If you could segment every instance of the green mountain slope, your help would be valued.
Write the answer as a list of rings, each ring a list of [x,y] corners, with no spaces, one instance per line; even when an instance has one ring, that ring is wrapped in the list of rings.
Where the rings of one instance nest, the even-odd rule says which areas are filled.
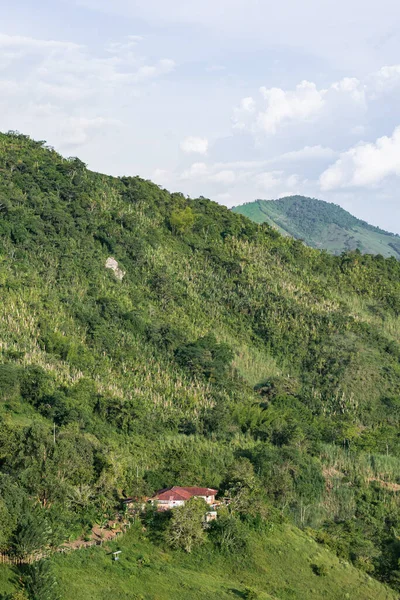
[[[199,571],[198,589],[226,594],[230,576],[237,597],[247,585],[273,597],[340,598],[366,584],[365,598],[395,597],[399,589],[400,465],[400,263],[395,259],[350,252],[338,257],[317,251],[205,199],[188,199],[136,177],[114,178],[90,172],[78,158],[66,159],[40,143],[18,134],[0,136],[0,552],[26,558],[37,552],[50,553],[67,539],[86,538],[92,526],[116,514],[124,496],[144,497],[170,485],[202,485],[215,487],[233,500],[188,557],[170,535],[173,522],[145,514],[133,538],[126,537],[126,562],[109,566],[103,550],[89,550],[51,559],[64,596],[69,599],[66,581],[81,581],[87,598],[93,598],[93,579],[100,579],[102,598],[106,598],[110,566],[120,598],[133,597],[124,577],[127,573],[145,598],[174,597],[176,577],[188,584],[188,572]],[[46,574],[24,566],[16,576],[0,564],[0,594],[23,581],[28,598],[45,597],[28,587],[43,585]],[[273,571],[280,552],[295,559],[302,548],[298,563]],[[314,577],[316,593],[304,591]],[[161,589],[168,574],[172,579],[165,593]],[[283,547],[274,547],[274,530]]]
[[[142,534],[133,529],[117,543],[74,552],[66,556],[56,556],[52,564],[58,581],[58,589],[63,600],[139,600],[165,600],[183,596],[192,600],[255,598],[259,600],[312,600],[316,599],[339,600],[346,598],[357,600],[395,600],[398,596],[395,592],[326,550],[297,529],[286,526],[275,528],[266,535],[252,534],[245,556],[225,555],[213,552],[211,547],[204,547],[193,555],[186,555],[161,548],[144,539]],[[15,573],[0,567],[0,585],[11,591]],[[111,551],[121,550],[119,562],[111,562]]]
[[[233,212],[242,214],[258,223],[267,223],[275,228],[284,235],[289,235],[297,239],[302,239],[308,245],[315,248],[325,249],[334,254],[340,254],[345,251],[359,250],[363,253],[380,254],[385,257],[394,256],[400,259],[400,237],[370,225],[364,221],[358,219],[337,205],[314,199],[301,196],[293,196],[270,201],[260,200],[232,208]]]
[[[109,599],[111,594],[114,599],[130,600],[134,589],[137,598],[174,598],[183,594],[192,600],[206,600],[210,598],[235,599],[239,597],[254,597],[260,600],[279,600],[323,598],[333,600],[349,597],[355,600],[394,600],[397,594],[334,556],[298,530],[287,527],[275,527],[271,532],[263,536],[253,534],[247,550],[247,557],[219,556],[205,548],[194,557],[180,556],[157,549],[147,542],[138,540],[137,534],[133,533],[112,548],[122,549],[121,558],[117,565],[112,564],[106,550],[95,549],[88,560],[88,551],[80,552],[57,561],[56,566],[65,599],[70,600]],[[147,564],[143,570],[140,566],[140,556],[146,556]],[[317,566],[321,567],[321,576],[315,572]],[[88,574],[89,559],[94,563]]]

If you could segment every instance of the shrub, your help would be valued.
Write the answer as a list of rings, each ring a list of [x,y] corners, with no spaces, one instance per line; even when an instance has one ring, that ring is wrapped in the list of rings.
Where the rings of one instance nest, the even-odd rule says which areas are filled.
[[[315,575],[320,576],[326,576],[328,571],[326,565],[319,563],[321,564],[313,564],[312,563],[311,568]]]
[[[18,393],[19,383],[20,369],[18,366],[11,364],[4,364],[0,366],[0,399],[6,400],[14,398]]]
[[[224,343],[218,343],[214,335],[210,334],[190,343],[179,347],[175,352],[175,356],[178,363],[187,368],[194,374],[205,376],[208,379],[216,380],[220,379],[224,376],[229,365],[233,359],[233,353],[230,347]]]
[[[240,520],[231,515],[222,516],[212,523],[210,530],[210,536],[216,546],[222,551],[230,555],[235,554],[241,554],[246,550],[248,542],[248,533],[245,526],[240,521]]]
[[[195,216],[191,208],[188,205],[185,209],[181,210],[177,210],[172,213],[169,221],[172,231],[177,234],[182,234],[192,229],[193,225],[195,221]]]

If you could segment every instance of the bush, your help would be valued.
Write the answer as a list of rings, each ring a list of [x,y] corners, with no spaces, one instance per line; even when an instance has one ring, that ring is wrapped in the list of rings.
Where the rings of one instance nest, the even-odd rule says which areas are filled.
[[[217,380],[223,378],[229,365],[233,359],[233,353],[230,347],[224,343],[218,343],[214,335],[210,334],[190,343],[179,347],[175,352],[176,359],[179,364],[187,368],[194,374],[205,376],[208,379]]]
[[[214,544],[222,551],[230,555],[243,553],[246,549],[248,544],[248,532],[240,520],[231,515],[226,516],[222,516],[211,524],[210,532],[210,536]]]
[[[0,399],[5,400],[12,399],[18,394],[19,388],[19,381],[20,373],[21,369],[17,366],[12,364],[4,364],[0,366]]]
[[[320,576],[326,576],[328,571],[327,567],[323,564],[313,564],[312,563],[311,568],[315,575]]]

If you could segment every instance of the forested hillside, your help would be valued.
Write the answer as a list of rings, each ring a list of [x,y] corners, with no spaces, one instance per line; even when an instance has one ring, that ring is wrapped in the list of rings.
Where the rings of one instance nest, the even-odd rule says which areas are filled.
[[[232,208],[233,212],[242,214],[258,223],[268,223],[284,235],[289,235],[297,239],[302,239],[308,245],[315,248],[324,249],[334,254],[340,254],[346,251],[359,250],[363,253],[380,254],[385,257],[395,256],[400,259],[400,237],[373,226],[355,217],[338,205],[311,198],[300,196],[292,196],[275,200],[258,200]]]
[[[261,225],[203,198],[191,200],[136,177],[113,178],[88,171],[79,158],[65,159],[44,144],[11,132],[0,139],[0,552],[22,558],[82,535],[121,507],[121,498],[147,496],[160,488],[175,485],[200,485],[217,488],[233,502],[199,541],[189,558],[168,536],[168,523],[147,515],[132,544],[145,553],[160,581],[184,567],[198,572],[204,596],[223,593],[217,577],[239,578],[231,590],[225,580],[224,597],[271,598],[396,598],[400,589],[400,434],[400,263],[395,259],[349,252],[339,257],[307,247],[300,241],[282,236],[266,223]],[[58,556],[52,565],[67,598],[66,579],[81,578],[81,597],[94,598],[91,581],[109,576],[100,556],[86,554],[84,559]],[[6,566],[0,566],[4,598],[56,598],[46,566],[26,567],[13,585]],[[297,571],[288,566],[281,582],[268,575],[279,553],[293,557],[302,552]],[[167,596],[147,587],[138,598],[173,598],[177,592],[171,586]],[[135,564],[124,567],[144,584],[145,572]],[[119,598],[131,598],[122,581]],[[302,584],[296,575],[308,567]],[[313,577],[316,589],[302,585]],[[253,588],[243,592],[247,579]],[[48,595],[37,593],[47,585]]]

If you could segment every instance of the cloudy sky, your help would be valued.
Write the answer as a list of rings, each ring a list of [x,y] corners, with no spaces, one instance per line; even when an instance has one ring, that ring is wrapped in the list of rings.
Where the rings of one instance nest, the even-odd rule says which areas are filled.
[[[336,202],[359,217],[400,234],[400,7],[395,0],[338,0],[326,3],[319,0],[153,0],[3,0],[0,24],[0,131],[17,130],[48,142],[64,155],[81,157],[92,169],[115,175],[128,174],[150,178],[169,189],[195,196],[203,195],[230,206],[260,198],[268,199],[298,193]]]

